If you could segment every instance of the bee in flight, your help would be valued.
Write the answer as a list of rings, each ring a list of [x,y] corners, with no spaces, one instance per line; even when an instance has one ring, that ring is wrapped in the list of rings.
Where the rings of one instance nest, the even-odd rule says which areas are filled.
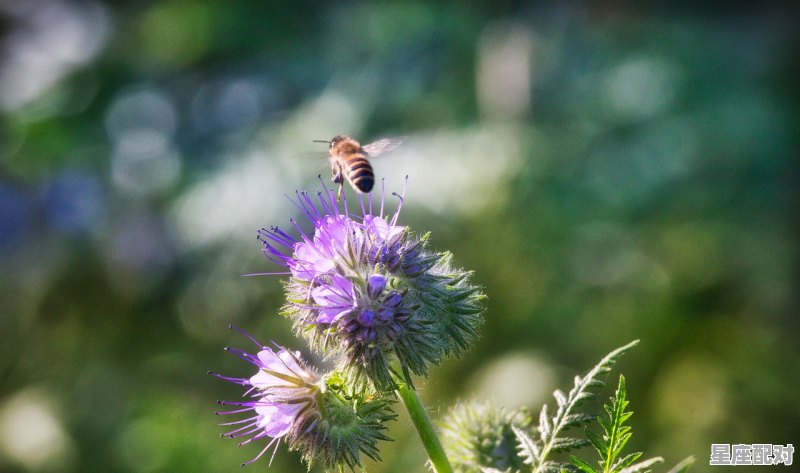
[[[375,180],[373,168],[367,158],[376,157],[383,153],[393,150],[403,141],[399,138],[388,138],[379,140],[363,146],[357,141],[346,135],[337,135],[329,141],[319,140],[313,140],[317,142],[329,143],[329,157],[332,173],[332,181],[339,186],[337,200],[341,198],[345,178],[358,193],[368,193],[372,190]]]

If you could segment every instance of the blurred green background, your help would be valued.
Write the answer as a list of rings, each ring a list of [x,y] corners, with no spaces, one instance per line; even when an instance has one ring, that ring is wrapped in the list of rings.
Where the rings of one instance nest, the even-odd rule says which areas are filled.
[[[220,439],[215,400],[238,398],[241,389],[206,375],[207,370],[248,377],[252,367],[221,350],[227,344],[251,349],[248,341],[225,327],[231,322],[266,340],[302,349],[277,311],[282,302],[279,278],[241,278],[244,273],[277,270],[261,256],[255,233],[260,226],[287,225],[295,209],[281,194],[318,187],[316,176],[330,171],[313,141],[345,132],[365,141],[395,134],[408,137],[401,149],[372,163],[389,190],[399,191],[409,174],[407,199],[400,221],[419,231],[431,230],[433,246],[454,251],[456,264],[473,269],[491,299],[481,340],[465,359],[448,361],[419,385],[435,417],[456,401],[479,396],[513,407],[538,407],[612,349],[636,338],[643,341],[621,364],[632,400],[634,447],[673,463],[693,453],[699,459],[693,471],[707,471],[710,443],[795,443],[800,440],[800,350],[798,346],[798,124],[800,120],[800,14],[780,3],[663,6],[638,2],[387,2],[3,0],[0,9],[0,471],[139,472],[234,471],[260,449]],[[384,463],[368,471],[425,471],[421,446],[403,415],[390,430],[397,441],[383,446]],[[270,471],[303,471],[297,456],[280,449]],[[266,459],[247,469],[265,471]]]

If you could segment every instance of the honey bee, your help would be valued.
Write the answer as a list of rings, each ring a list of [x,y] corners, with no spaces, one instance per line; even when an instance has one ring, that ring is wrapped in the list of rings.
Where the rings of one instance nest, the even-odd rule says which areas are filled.
[[[343,189],[343,183],[345,179],[349,182],[353,189],[360,193],[369,193],[374,186],[375,178],[373,169],[367,158],[373,158],[396,148],[402,142],[402,138],[388,138],[379,140],[363,146],[357,141],[347,135],[337,135],[329,141],[319,140],[313,140],[317,142],[329,143],[329,160],[332,172],[332,181],[339,186],[336,200],[340,200]]]

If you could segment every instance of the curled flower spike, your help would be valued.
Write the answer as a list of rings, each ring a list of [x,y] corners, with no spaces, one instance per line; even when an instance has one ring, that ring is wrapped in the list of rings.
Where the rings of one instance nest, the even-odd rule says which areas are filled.
[[[244,396],[246,401],[218,401],[223,405],[237,406],[234,410],[217,412],[222,415],[250,413],[250,417],[222,424],[235,427],[222,435],[227,438],[244,438],[239,447],[264,438],[270,439],[257,455],[242,466],[255,462],[274,446],[273,458],[281,440],[285,439],[290,449],[300,451],[304,460],[309,467],[318,460],[329,468],[346,465],[352,469],[361,465],[360,453],[379,461],[376,443],[380,440],[390,440],[382,432],[386,421],[394,419],[387,400],[377,399],[365,392],[356,393],[345,388],[338,373],[321,376],[304,362],[298,353],[276,345],[276,350],[260,344],[248,334],[241,332],[260,348],[255,355],[230,347],[225,349],[258,367],[258,371],[249,378],[226,377],[215,373],[210,374],[227,381],[247,387]]]
[[[396,360],[406,382],[411,383],[411,373],[426,376],[429,364],[438,364],[445,355],[460,355],[477,336],[485,297],[478,288],[467,281],[472,273],[451,267],[451,254],[427,250],[428,235],[418,237],[407,227],[396,225],[405,193],[398,195],[399,203],[393,214],[385,215],[385,193],[381,192],[379,209],[373,209],[372,196],[359,196],[360,213],[351,212],[345,199],[341,210],[332,190],[326,188],[319,194],[298,193],[293,202],[313,225],[313,232],[306,234],[298,223],[291,221],[299,235],[295,237],[276,227],[259,230],[259,237],[268,258],[288,268],[291,275],[285,286],[287,300],[282,312],[291,319],[296,333],[307,338],[315,351],[344,359],[341,369],[357,383],[367,379],[381,391],[396,389],[394,365]]]

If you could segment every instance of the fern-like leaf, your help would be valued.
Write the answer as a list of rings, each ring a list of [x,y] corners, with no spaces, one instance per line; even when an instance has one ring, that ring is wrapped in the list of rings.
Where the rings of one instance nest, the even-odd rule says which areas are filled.
[[[570,467],[573,465],[564,464],[554,461],[549,460],[544,462],[541,466],[541,473],[560,473],[565,467]]]
[[[586,430],[586,435],[589,441],[594,447],[598,452],[603,452],[607,450],[608,446],[604,438],[598,434],[590,430]]]
[[[588,439],[599,455],[599,469],[594,470],[594,473],[639,473],[646,472],[652,465],[662,462],[662,458],[658,457],[635,463],[641,456],[642,452],[637,452],[623,455],[624,448],[632,435],[631,427],[625,424],[634,413],[627,411],[628,403],[624,376],[620,375],[618,385],[610,404],[603,406],[608,417],[597,417],[598,423],[603,430],[603,435],[599,434],[587,428],[585,432]],[[587,462],[573,456],[572,463],[584,472]]]
[[[518,445],[518,451],[523,460],[524,464],[532,465],[540,455],[539,447],[537,445],[534,439],[524,430],[512,425],[511,427],[517,439]]]
[[[599,473],[594,467],[577,457],[573,455],[571,459],[574,465],[581,471],[585,473]],[[563,472],[567,469],[562,469]]]
[[[628,467],[641,457],[642,452],[633,453],[626,455],[620,459],[613,465],[612,469],[624,469]]]
[[[541,438],[545,438],[550,436],[551,432],[550,425],[550,419],[548,411],[548,405],[544,404],[540,412],[538,429]]]
[[[549,455],[554,452],[565,449],[564,446],[571,445],[567,448],[576,448],[571,446],[574,439],[568,439],[563,444],[559,436],[566,428],[582,423],[588,420],[586,416],[573,412],[580,403],[594,396],[592,391],[604,385],[605,381],[604,377],[623,354],[639,342],[636,340],[609,353],[583,377],[579,376],[575,377],[573,388],[566,394],[559,390],[554,392],[554,397],[556,401],[556,411],[554,415],[550,416],[547,405],[544,405],[540,413],[539,426],[539,442],[532,442],[535,448],[530,447],[530,437],[522,438],[517,433],[518,447],[521,455],[526,458],[526,463],[532,465],[532,473],[542,473],[552,471],[558,472],[562,469],[560,464],[549,460]]]
[[[572,414],[565,416],[564,422],[567,426],[571,427],[575,426],[579,426],[583,424],[587,424],[596,418],[593,414],[585,413],[580,412],[578,413]]]
[[[552,451],[569,451],[569,450],[581,448],[589,444],[588,440],[575,438],[566,437],[562,437],[555,440],[552,447]]]

